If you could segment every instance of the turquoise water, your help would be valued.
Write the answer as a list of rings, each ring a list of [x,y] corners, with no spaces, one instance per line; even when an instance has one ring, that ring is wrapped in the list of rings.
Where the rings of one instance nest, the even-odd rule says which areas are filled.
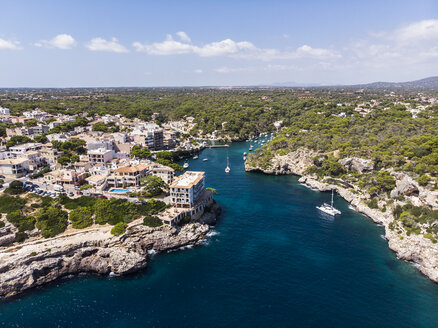
[[[122,189],[116,188],[112,188],[108,191],[111,193],[125,193],[130,191],[130,189]]]
[[[229,148],[205,150],[199,159],[190,161],[190,170],[206,170],[207,185],[218,189],[217,201],[223,206],[223,213],[216,230],[217,235],[211,237],[207,245],[156,256],[151,265],[143,272],[134,276],[117,278],[97,277],[84,277],[61,280],[49,286],[32,291],[15,300],[0,304],[0,327],[290,327],[438,327],[438,286],[426,279],[411,265],[398,260],[382,237],[383,229],[364,217],[349,209],[347,203],[335,196],[335,205],[343,212],[341,216],[331,219],[319,213],[314,206],[330,200],[330,193],[318,193],[299,185],[295,176],[274,177],[243,172],[242,153],[248,150],[246,144],[236,144]],[[227,151],[230,157],[231,174],[225,174]],[[210,160],[203,162],[205,156]]]

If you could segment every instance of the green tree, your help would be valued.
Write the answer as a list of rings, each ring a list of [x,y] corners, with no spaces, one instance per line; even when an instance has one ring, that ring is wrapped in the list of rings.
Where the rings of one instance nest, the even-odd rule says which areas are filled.
[[[69,215],[70,220],[72,223],[72,227],[76,229],[82,229],[91,226],[93,223],[92,214],[93,216],[93,211],[91,208],[87,207],[80,207],[71,211]]]
[[[99,122],[97,123],[92,126],[92,130],[94,131],[98,131],[105,132],[107,131],[107,126],[106,124],[102,122]]]
[[[124,234],[126,230],[127,226],[127,224],[123,222],[118,222],[111,230],[111,234],[118,236]]]
[[[48,141],[47,137],[44,135],[38,135],[34,137],[33,140],[38,143],[47,143]]]
[[[151,152],[149,149],[145,148],[141,148],[140,146],[136,145],[132,147],[131,152],[131,157],[134,157],[142,159],[146,159],[150,158],[151,154]]]
[[[141,183],[144,188],[145,192],[145,196],[150,197],[158,196],[159,195],[163,193],[163,189],[167,188],[167,186],[161,178],[156,176],[151,175],[145,177],[141,179]]]
[[[377,178],[377,183],[380,190],[384,192],[389,191],[390,191],[395,188],[396,184],[395,178],[388,172],[386,171],[382,171],[378,173]]]
[[[157,227],[162,226],[163,223],[162,222],[159,218],[159,217],[151,215],[146,215],[143,220],[143,225],[151,227]]]
[[[45,238],[53,237],[65,231],[67,226],[68,218],[68,213],[62,210],[55,207],[49,206],[51,207],[41,209],[37,212],[36,217],[37,222],[36,227],[41,230],[41,235]]]
[[[430,177],[426,174],[424,174],[417,179],[418,183],[422,186],[426,186],[429,182],[430,181]]]
[[[12,194],[20,194],[26,191],[24,189],[24,184],[20,181],[19,180],[15,180],[10,183],[8,188],[5,191],[5,193]]]
[[[6,147],[9,149],[11,147],[22,144],[28,143],[32,141],[33,140],[26,136],[12,136],[8,142],[6,143]]]

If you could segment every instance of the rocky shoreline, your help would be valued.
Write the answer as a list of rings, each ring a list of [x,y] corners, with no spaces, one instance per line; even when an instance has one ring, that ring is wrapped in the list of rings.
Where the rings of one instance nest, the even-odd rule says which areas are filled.
[[[110,234],[111,226],[95,226],[91,228],[65,234],[52,238],[38,240],[0,249],[0,298],[7,298],[18,294],[24,291],[53,281],[59,278],[70,275],[84,273],[104,275],[122,275],[132,273],[145,268],[151,260],[151,254],[160,253],[190,245],[199,245],[203,243],[210,228],[209,224],[214,224],[222,209],[215,203],[209,213],[204,213],[199,222],[192,223],[179,227],[162,226],[157,228],[151,228],[143,225],[140,219],[131,223],[124,234],[120,236],[114,236]]]
[[[245,164],[245,170],[249,172],[260,172],[265,174],[276,175],[294,174],[300,176],[299,182],[308,187],[314,190],[321,191],[329,191],[333,189],[343,198],[353,206],[356,211],[363,214],[371,219],[376,223],[381,224],[385,229],[385,237],[391,250],[395,252],[398,258],[416,264],[421,273],[438,284],[438,245],[420,235],[411,234],[402,236],[388,227],[394,218],[390,211],[383,212],[377,209],[372,209],[367,206],[365,196],[338,185],[318,181],[315,178],[304,173],[307,168],[313,164],[311,159],[317,154],[301,149],[283,156],[275,156],[272,160],[272,165],[268,168],[261,168],[256,165]]]

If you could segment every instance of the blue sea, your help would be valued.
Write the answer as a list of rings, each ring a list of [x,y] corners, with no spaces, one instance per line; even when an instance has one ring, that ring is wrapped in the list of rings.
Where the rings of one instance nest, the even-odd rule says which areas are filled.
[[[335,206],[343,212],[341,216],[330,218],[318,212],[315,206],[330,200],[331,194],[315,192],[299,184],[295,176],[282,176],[276,177],[244,172],[243,152],[248,150],[248,143],[235,143],[230,148],[206,149],[197,160],[190,160],[190,170],[205,170],[207,185],[217,189],[216,201],[224,208],[218,224],[205,245],[170,253],[156,255],[148,268],[134,276],[113,278],[89,276],[64,279],[24,294],[18,298],[0,304],[0,327],[7,327],[280,327],[438,327],[438,286],[420,274],[414,266],[397,259],[383,238],[384,230],[365,217],[349,209],[347,203],[335,195]],[[224,173],[228,154],[230,158],[231,174]]]

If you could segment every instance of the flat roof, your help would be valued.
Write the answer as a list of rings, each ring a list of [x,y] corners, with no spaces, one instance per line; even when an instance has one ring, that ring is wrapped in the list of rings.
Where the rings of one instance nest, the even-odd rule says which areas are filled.
[[[14,165],[21,164],[25,162],[28,162],[28,159],[22,158],[18,158],[14,159],[10,159],[0,160],[0,165]]]
[[[176,188],[189,188],[197,184],[204,176],[205,172],[199,171],[186,171],[183,175],[179,176],[172,184],[171,187]]]

